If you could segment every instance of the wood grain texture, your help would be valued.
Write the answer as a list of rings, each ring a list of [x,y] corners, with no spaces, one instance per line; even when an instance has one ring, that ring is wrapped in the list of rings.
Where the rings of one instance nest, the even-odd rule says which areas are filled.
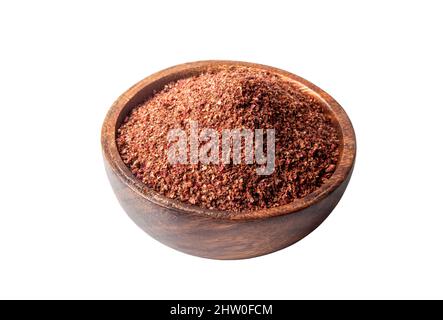
[[[122,206],[135,223],[154,238],[171,247],[193,255],[216,259],[237,259],[248,258],[266,254],[281,249],[298,241],[314,230],[330,213],[343,195],[352,173],[356,154],[356,142],[353,127],[346,113],[336,101],[324,91],[302,78],[282,70],[267,66],[237,61],[201,61],[176,66],[156,73],[142,80],[120,96],[110,109],[105,119],[102,130],[102,147],[106,171],[114,191]],[[165,84],[210,70],[214,70],[227,65],[240,65],[267,71],[278,74],[299,87],[307,94],[314,95],[322,102],[340,131],[342,141],[340,158],[335,171],[331,178],[317,190],[305,197],[283,206],[250,212],[233,213],[204,209],[164,197],[146,186],[133,176],[120,157],[115,141],[117,129],[130,110],[152,96],[153,92],[161,90]]]

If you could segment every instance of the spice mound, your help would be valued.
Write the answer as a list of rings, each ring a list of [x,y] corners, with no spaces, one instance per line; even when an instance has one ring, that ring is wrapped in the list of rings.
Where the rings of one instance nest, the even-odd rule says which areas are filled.
[[[232,212],[251,211],[283,205],[304,197],[320,187],[334,172],[340,153],[340,135],[328,112],[317,98],[301,91],[296,84],[278,75],[250,67],[227,67],[176,81],[167,85],[149,99],[131,111],[118,130],[116,142],[122,159],[135,176],[150,188],[167,197],[205,208]],[[234,161],[234,146],[231,153],[225,153],[223,134],[235,131],[255,134],[253,151],[258,145],[257,134],[262,133],[262,152],[269,162],[274,155],[269,171],[264,173],[259,170],[269,164],[247,161],[257,157],[257,153],[248,158],[246,138],[241,141],[241,158]],[[186,148],[179,161],[171,161],[170,152],[173,145]],[[209,158],[210,162],[198,161],[203,154]],[[171,140],[171,132],[180,133],[175,140]],[[205,130],[213,135],[202,136]],[[208,137],[213,140],[209,148]]]

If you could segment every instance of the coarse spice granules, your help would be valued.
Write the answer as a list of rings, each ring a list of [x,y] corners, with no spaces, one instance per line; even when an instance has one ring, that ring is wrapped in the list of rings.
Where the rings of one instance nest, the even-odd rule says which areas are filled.
[[[246,67],[227,67],[177,81],[168,85],[144,103],[132,110],[118,130],[116,142],[122,159],[136,177],[149,187],[170,198],[206,208],[236,212],[257,210],[287,204],[312,192],[324,183],[333,173],[339,157],[340,136],[329,115],[316,98],[300,91],[295,84],[268,72]],[[220,132],[224,129],[242,128],[253,129],[275,129],[275,171],[269,175],[257,175],[256,164],[180,164],[172,164],[168,161],[167,152],[169,146],[167,137],[169,130],[179,128],[189,132],[190,120],[197,121],[200,128],[212,128]]]

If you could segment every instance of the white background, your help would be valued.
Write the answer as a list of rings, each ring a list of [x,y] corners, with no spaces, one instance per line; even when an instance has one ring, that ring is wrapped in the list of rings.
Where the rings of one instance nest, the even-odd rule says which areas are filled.
[[[251,298],[443,298],[443,212],[441,208],[443,172],[442,134],[443,10],[441,1],[305,1],[238,1],[119,1],[71,1],[1,1],[0,8],[0,99],[1,114],[0,137],[1,192],[0,205],[0,298]],[[251,61],[286,69],[315,83],[336,98],[347,111],[355,127],[358,143],[357,162],[353,177],[342,200],[329,218],[311,235],[288,249],[263,257],[240,261],[216,261],[192,257],[167,248],[145,234],[127,217],[115,198],[105,175],[101,158],[100,131],[105,114],[115,99],[132,84],[154,72],[179,63],[207,59],[226,59]]]

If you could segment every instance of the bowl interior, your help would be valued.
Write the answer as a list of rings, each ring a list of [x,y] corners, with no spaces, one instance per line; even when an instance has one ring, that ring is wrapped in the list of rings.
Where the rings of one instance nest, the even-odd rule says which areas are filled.
[[[309,206],[327,196],[344,181],[351,172],[355,157],[355,137],[351,122],[344,111],[338,103],[324,91],[302,78],[282,70],[267,66],[243,62],[229,61],[200,61],[176,66],[159,72],[144,79],[125,92],[113,105],[106,118],[102,133],[102,144],[105,157],[110,163],[112,168],[129,187],[147,200],[163,206],[193,214],[202,215],[226,219],[257,219],[293,213]],[[216,70],[228,66],[244,66],[270,72],[276,74],[295,85],[305,94],[314,96],[323,106],[325,110],[330,116],[333,123],[338,129],[341,138],[340,155],[335,172],[326,182],[313,192],[288,204],[276,207],[254,211],[233,213],[225,211],[209,210],[168,198],[149,188],[134,176],[129,169],[123,162],[119,154],[115,141],[117,130],[131,110],[144,102],[162,89],[166,84],[212,70]]]

